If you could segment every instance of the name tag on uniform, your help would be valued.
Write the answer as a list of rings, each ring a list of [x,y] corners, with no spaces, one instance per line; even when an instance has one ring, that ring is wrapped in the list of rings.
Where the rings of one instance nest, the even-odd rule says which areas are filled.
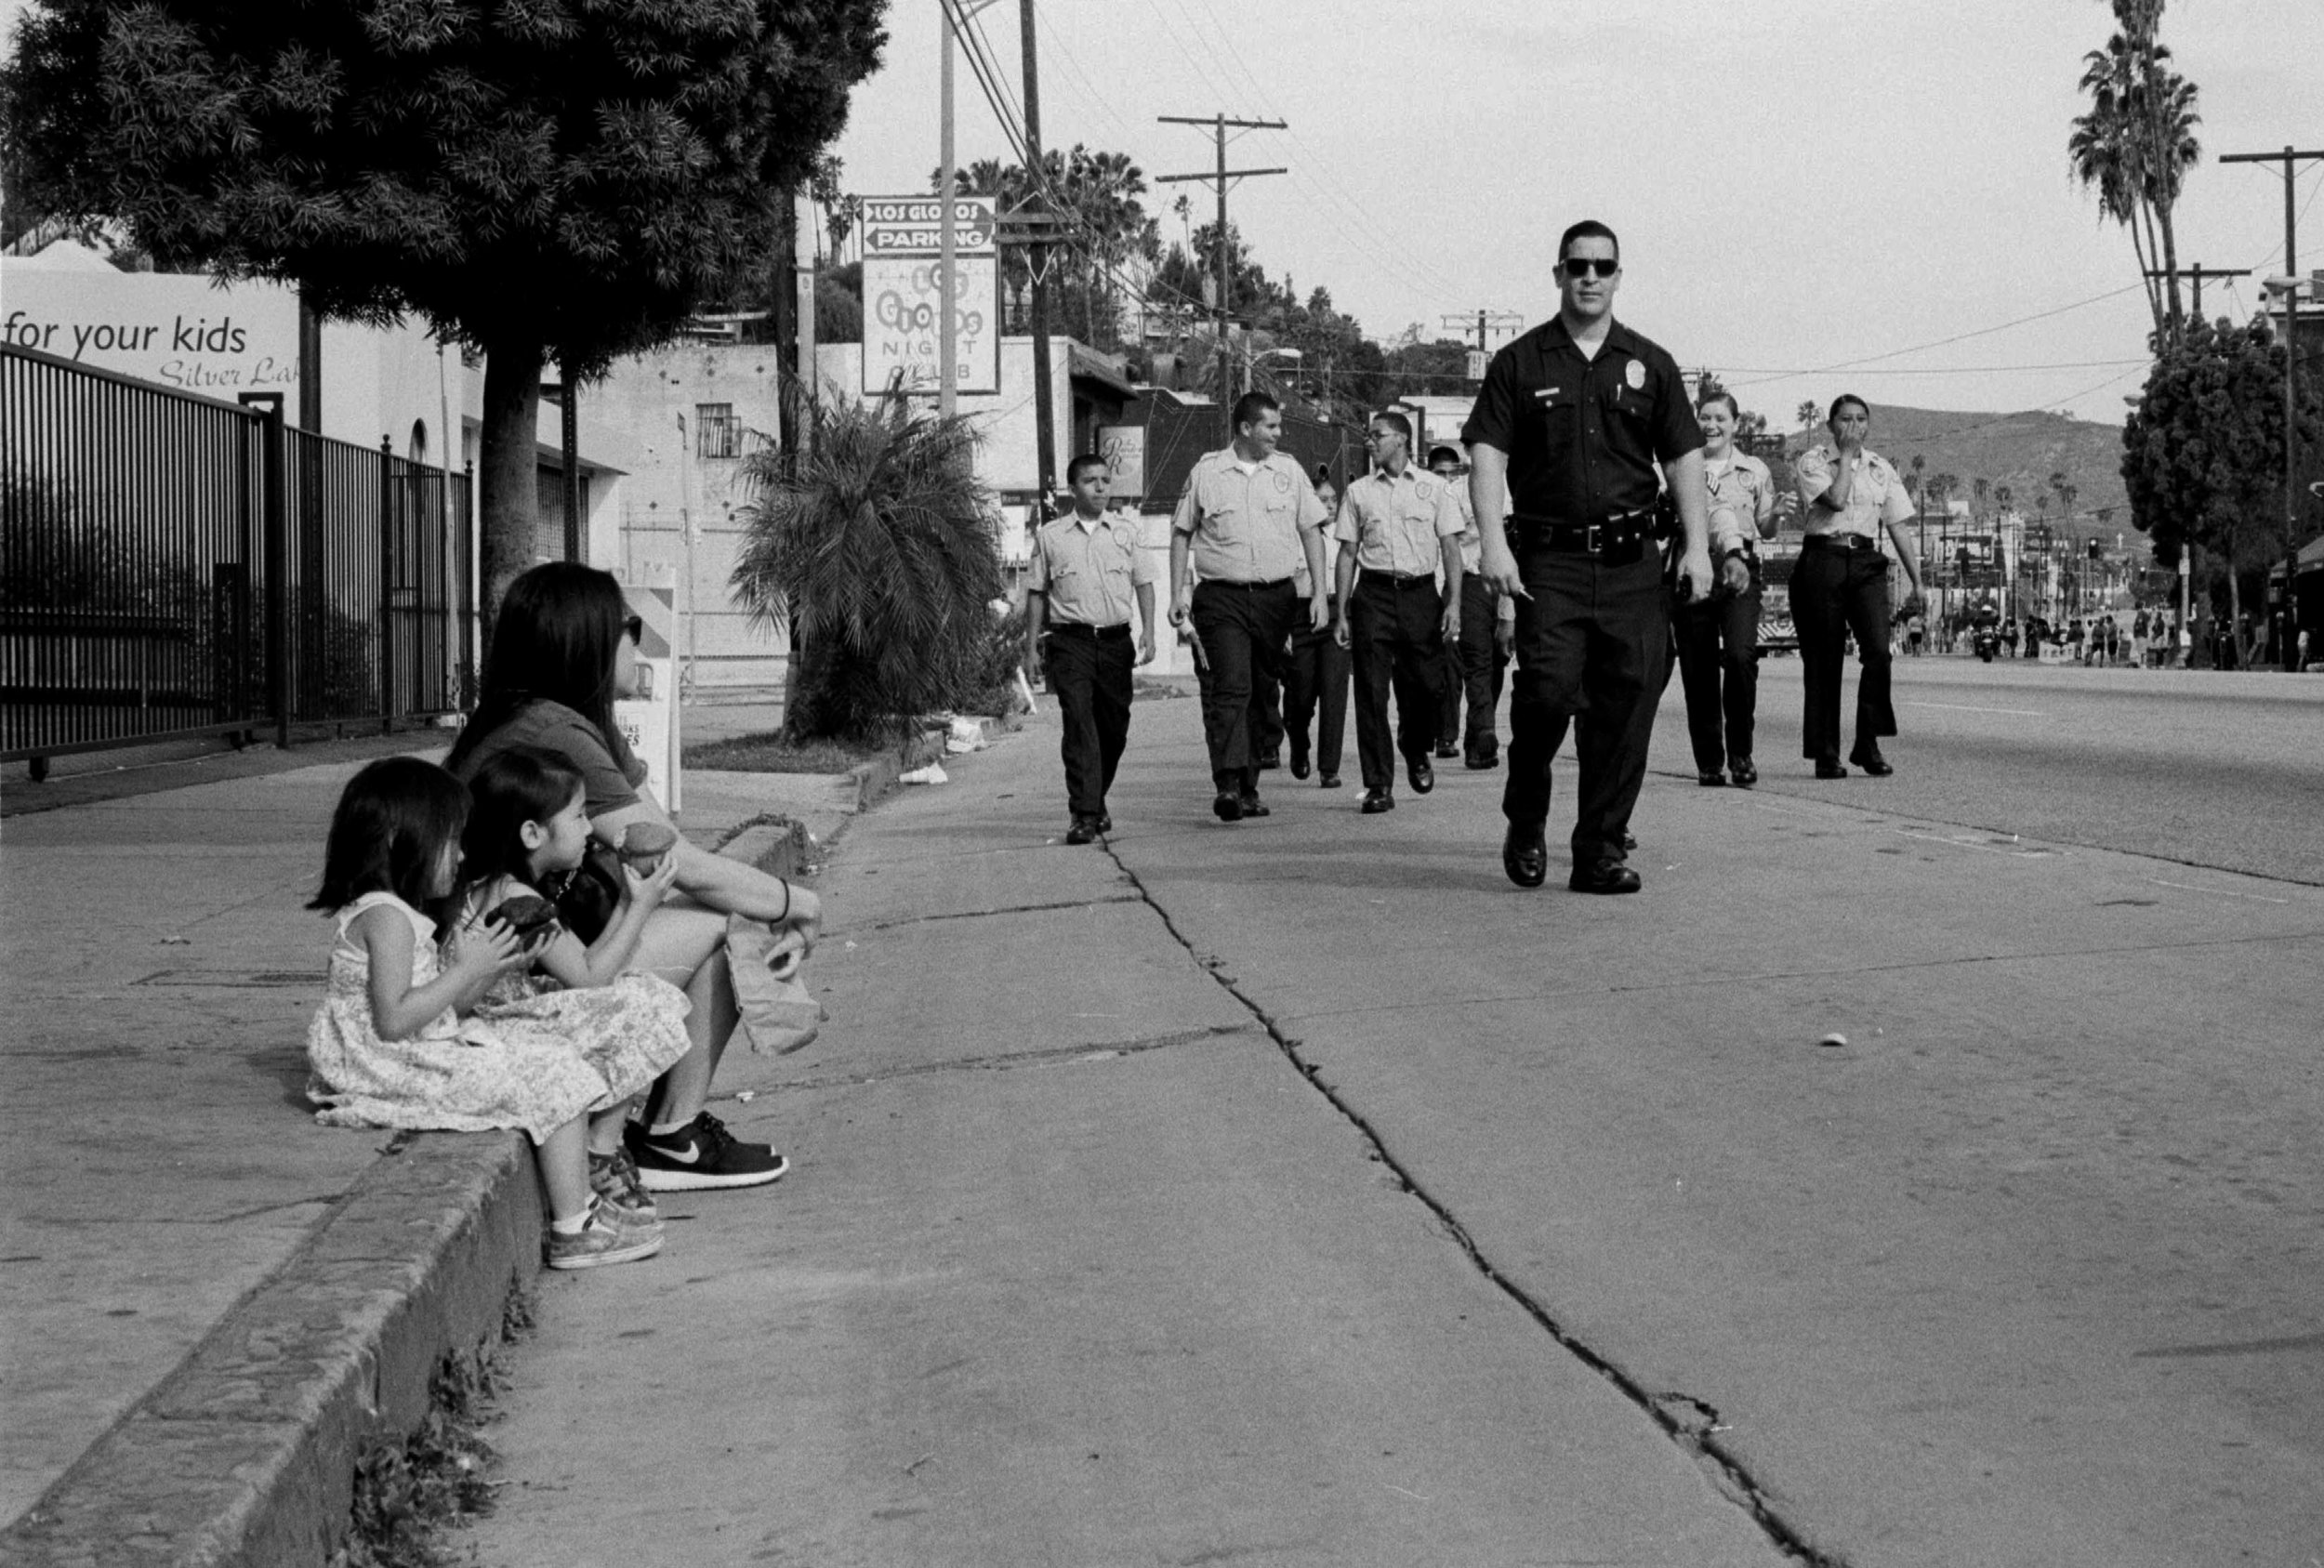
[[[1559,394],[1562,389],[1555,387],[1549,387],[1536,389],[1533,394],[1538,400],[1546,401]]]

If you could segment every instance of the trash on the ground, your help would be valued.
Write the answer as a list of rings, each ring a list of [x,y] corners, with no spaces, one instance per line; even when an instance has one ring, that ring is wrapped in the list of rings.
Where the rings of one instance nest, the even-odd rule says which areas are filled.
[[[900,777],[900,783],[906,784],[939,784],[948,782],[948,777],[939,763],[931,762],[924,767],[905,772]]]
[[[183,936],[170,936],[160,939],[160,945],[186,945],[191,944],[191,939]]]
[[[982,724],[974,718],[956,717],[951,719],[945,747],[946,755],[957,755],[984,749],[987,744]]]
[[[746,1104],[756,1098],[758,1091],[754,1089],[738,1090],[734,1096],[737,1102]]]
[[[1835,1031],[1825,1034],[1818,1043],[1823,1047],[1844,1048],[1849,1044],[1845,1034]]]
[[[844,942],[844,950],[852,951],[856,949],[857,943],[852,940],[849,940]]]

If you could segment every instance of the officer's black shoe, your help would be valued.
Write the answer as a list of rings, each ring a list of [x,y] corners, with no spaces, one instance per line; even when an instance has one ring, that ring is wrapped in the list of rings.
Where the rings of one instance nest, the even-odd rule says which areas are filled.
[[[1252,819],[1268,817],[1271,813],[1269,808],[1263,804],[1255,791],[1244,791],[1237,799],[1242,817]]]
[[[1232,790],[1221,791],[1214,799],[1213,810],[1221,822],[1232,823],[1241,820],[1245,813],[1242,798],[1238,792]]]
[[[1754,763],[1748,758],[1733,759],[1730,768],[1732,781],[1736,786],[1743,788],[1753,788],[1758,781],[1758,774]]]
[[[1326,789],[1336,789],[1341,787],[1341,782],[1337,773],[1324,773],[1319,780],[1319,787]]]
[[[1416,794],[1425,795],[1433,790],[1434,781],[1432,762],[1425,755],[1407,759],[1407,776],[1409,784]]]
[[[1464,767],[1470,771],[1490,771],[1498,766],[1498,754],[1493,752],[1472,752],[1464,757]]]
[[[1064,841],[1069,845],[1081,846],[1094,842],[1098,835],[1096,819],[1084,816],[1075,816]]]
[[[1450,759],[1459,755],[1459,748],[1457,742],[1448,740],[1440,740],[1435,746],[1434,755],[1437,759]]]
[[[1724,787],[1728,780],[1723,771],[1715,768],[1698,772],[1698,785],[1705,787]]]
[[[1595,894],[1625,894],[1639,891],[1643,884],[1638,874],[1622,862],[1611,859],[1602,859],[1585,865],[1577,863],[1568,881],[1572,890]]]
[[[1394,810],[1395,802],[1392,793],[1385,789],[1367,790],[1361,806],[1363,814],[1378,814]]]
[[[1095,831],[1101,834],[1110,834],[1113,830],[1114,824],[1109,813],[1101,812],[1094,821]]]
[[[1885,761],[1875,743],[1866,741],[1859,743],[1850,755],[1850,760],[1859,767],[1868,775],[1878,777],[1890,776],[1895,771],[1893,766]]]
[[[1547,850],[1542,823],[1524,824],[1512,822],[1506,833],[1502,853],[1505,872],[1512,882],[1522,888],[1538,888],[1545,882],[1547,871]]]
[[[1255,765],[1258,771],[1274,770],[1280,767],[1280,752],[1270,752],[1263,755]]]
[[[1815,777],[1819,780],[1834,780],[1844,779],[1849,776],[1848,769],[1835,758],[1827,756],[1816,758],[1815,765]]]
[[[1311,773],[1309,748],[1295,739],[1290,747],[1290,772],[1295,779],[1305,780]]]

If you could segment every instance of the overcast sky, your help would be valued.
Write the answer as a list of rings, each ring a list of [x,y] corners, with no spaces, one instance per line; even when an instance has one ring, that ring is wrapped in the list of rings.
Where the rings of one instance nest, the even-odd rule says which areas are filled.
[[[1155,123],[1160,113],[1284,119],[1288,132],[1250,132],[1230,149],[1230,166],[1289,166],[1291,174],[1243,182],[1230,213],[1271,274],[1323,286],[1377,338],[1485,306],[1538,320],[1555,306],[1549,268],[1563,226],[1595,216],[1621,233],[1627,270],[1617,313],[1691,366],[1710,365],[1779,427],[1801,400],[1856,389],[1879,402],[1983,411],[2053,408],[2115,423],[2142,379],[2147,315],[2129,240],[2068,178],[2065,151],[2083,56],[2112,30],[2102,0],[1039,0],[1044,140],[1128,152],[1149,177],[1211,166],[1208,131]],[[2162,34],[2199,89],[2204,157],[2177,209],[2181,264],[2280,270],[2281,182],[2270,169],[2213,165],[2215,152],[2324,146],[2324,29],[2316,0],[2170,0]],[[939,150],[936,0],[896,0],[885,68],[858,92],[839,151],[853,191],[922,191]],[[960,161],[1008,154],[993,116],[964,65],[957,85]],[[2300,182],[2304,269],[2324,266],[2324,164],[2306,164]],[[978,18],[1019,92],[1017,0],[1003,0]],[[1182,233],[1169,204],[1184,191],[1206,220],[1208,186],[1157,187],[1166,238]],[[2246,314],[2257,289],[2208,287],[2205,314]]]

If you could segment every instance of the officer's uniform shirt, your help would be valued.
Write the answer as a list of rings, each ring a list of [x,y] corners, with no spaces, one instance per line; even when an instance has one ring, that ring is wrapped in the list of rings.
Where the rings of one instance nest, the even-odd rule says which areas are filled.
[[[1839,458],[1831,447],[1819,443],[1802,455],[1795,466],[1795,484],[1802,507],[1804,531],[1809,536],[1851,535],[1878,540],[1883,524],[1906,521],[1913,516],[1913,505],[1896,470],[1886,459],[1861,448],[1855,461],[1849,502],[1844,511],[1837,512],[1815,504],[1832,485]]]
[[[1349,482],[1333,533],[1343,547],[1355,549],[1357,568],[1407,578],[1433,575],[1441,564],[1440,540],[1457,537],[1465,526],[1454,486],[1432,473],[1407,465],[1399,476],[1381,469]]]
[[[1657,469],[1705,444],[1676,363],[1663,349],[1615,321],[1593,358],[1583,355],[1561,318],[1554,317],[1496,352],[1461,437],[1464,445],[1489,444],[1508,455],[1510,487],[1516,515],[1570,524],[1600,523],[1652,507],[1662,487]]]
[[[1771,472],[1761,459],[1731,451],[1725,462],[1708,467],[1710,532],[1713,557],[1722,556],[1734,549],[1754,549],[1766,521],[1773,512],[1775,498]]]
[[[1327,521],[1321,502],[1300,461],[1279,450],[1255,465],[1243,462],[1232,447],[1204,455],[1192,468],[1173,518],[1173,532],[1191,535],[1190,560],[1199,580],[1263,585],[1298,576],[1305,557],[1301,535]]]
[[[1140,527],[1133,519],[1109,513],[1091,522],[1075,513],[1042,525],[1037,534],[1028,589],[1047,595],[1047,617],[1051,623],[1105,627],[1128,625],[1133,614],[1135,587],[1157,582],[1160,573],[1142,545]]]

